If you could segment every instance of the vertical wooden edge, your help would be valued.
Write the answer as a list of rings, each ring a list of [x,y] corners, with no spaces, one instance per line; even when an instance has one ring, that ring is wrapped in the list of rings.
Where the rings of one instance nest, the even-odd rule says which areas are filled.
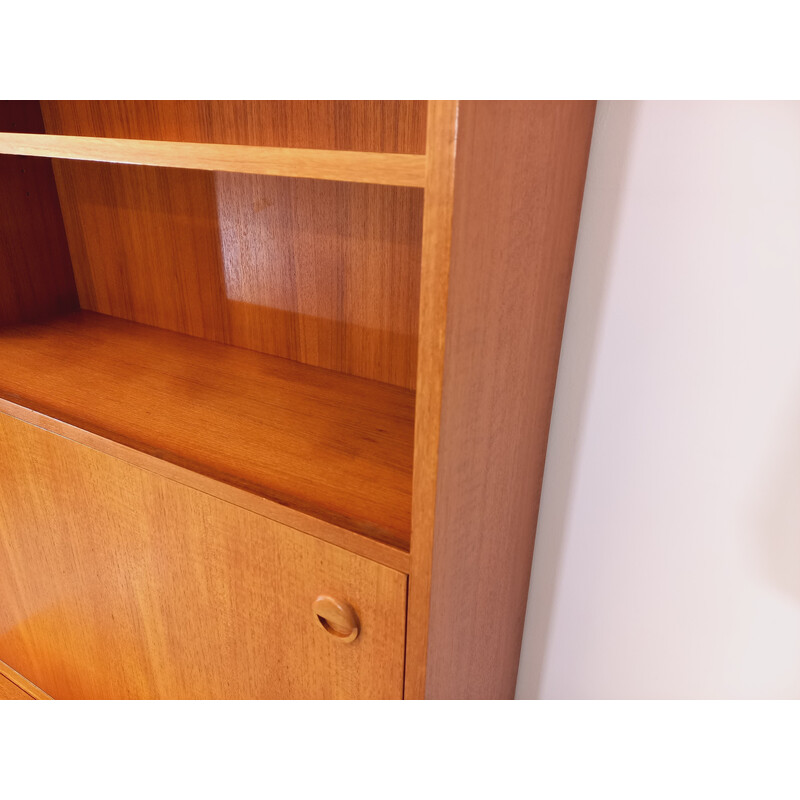
[[[27,694],[32,698],[38,700],[52,700],[53,698],[4,662],[0,660],[0,676],[4,677],[16,685],[19,689]]]
[[[458,101],[430,101],[428,105],[426,154],[427,162],[423,219],[420,295],[420,308],[412,502],[412,523],[406,647],[405,699],[420,699],[424,697],[436,487],[448,281],[450,254],[458,110]]]
[[[447,195],[431,174],[431,208],[426,207],[429,240],[424,240],[423,282],[411,550],[407,697],[510,700],[514,696],[549,425],[595,110],[594,102],[512,101],[463,101],[458,106],[458,145]]]

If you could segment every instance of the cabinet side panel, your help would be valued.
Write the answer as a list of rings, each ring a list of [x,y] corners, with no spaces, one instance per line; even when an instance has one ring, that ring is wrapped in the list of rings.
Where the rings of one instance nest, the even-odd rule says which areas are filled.
[[[42,319],[76,309],[78,302],[69,253],[50,159],[4,155],[0,159],[0,326]],[[0,130],[40,133],[43,129],[38,103],[34,101],[2,101],[0,105]]]
[[[104,101],[42,101],[47,133],[57,134],[157,140],[414,154],[424,154],[426,104],[422,101],[316,101],[310,100],[278,101],[195,101],[108,100]]]
[[[480,102],[460,103],[435,513],[425,696],[431,698],[512,698],[514,693],[552,402],[594,115],[595,102]]]

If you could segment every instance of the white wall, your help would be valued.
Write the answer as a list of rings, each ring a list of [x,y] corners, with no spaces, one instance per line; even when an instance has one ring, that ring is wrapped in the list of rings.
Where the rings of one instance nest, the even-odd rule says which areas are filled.
[[[553,415],[517,691],[519,698],[800,698],[800,103],[610,102],[598,106]]]

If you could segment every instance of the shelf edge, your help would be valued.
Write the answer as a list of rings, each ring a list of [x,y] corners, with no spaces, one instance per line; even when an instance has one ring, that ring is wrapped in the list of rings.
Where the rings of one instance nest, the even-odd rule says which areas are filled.
[[[405,574],[409,572],[410,558],[408,552],[360,533],[344,528],[248,491],[126,445],[0,396],[0,412],[41,429],[68,439],[224,501],[248,510]]]
[[[425,187],[426,156],[422,155],[267,147],[245,145],[215,144],[40,134],[0,132],[0,154],[44,157],[126,164],[242,173],[411,187]]]
[[[39,700],[52,700],[53,698],[24,676],[19,673],[2,660],[0,660],[0,677],[4,678],[14,685],[21,691],[29,696],[30,699]]]

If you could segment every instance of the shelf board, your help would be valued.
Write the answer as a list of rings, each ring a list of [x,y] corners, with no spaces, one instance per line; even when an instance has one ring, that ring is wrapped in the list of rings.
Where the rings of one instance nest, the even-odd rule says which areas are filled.
[[[0,329],[0,411],[14,405],[121,446],[104,450],[126,459],[126,452],[141,453],[207,478],[196,486],[230,500],[214,486],[228,486],[269,501],[276,510],[286,508],[289,515],[274,518],[320,536],[317,520],[406,553],[409,545],[414,413],[413,391],[83,310],[47,322]],[[322,532],[321,537],[345,543]]]
[[[23,133],[0,133],[0,153],[8,154],[204,170],[233,172],[400,186],[421,187],[425,184],[426,159],[424,155],[417,155],[220,144],[212,144]]]

